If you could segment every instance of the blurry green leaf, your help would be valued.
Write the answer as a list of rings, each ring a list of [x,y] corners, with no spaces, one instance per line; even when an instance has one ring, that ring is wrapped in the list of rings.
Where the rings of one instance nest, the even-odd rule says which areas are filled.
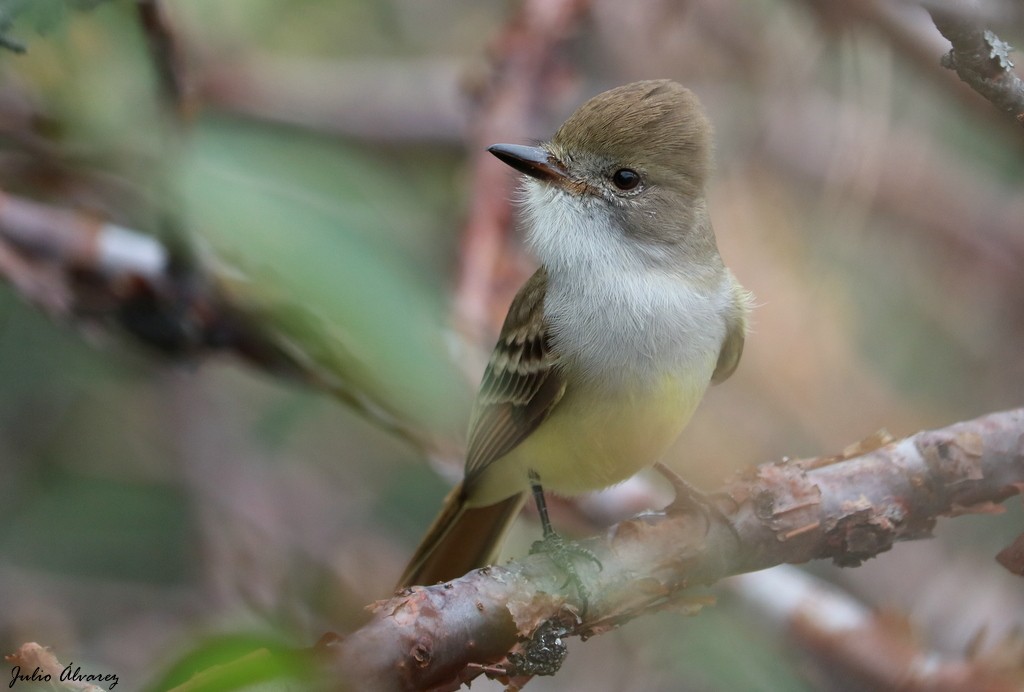
[[[306,690],[311,689],[314,665],[309,656],[283,647],[279,641],[253,635],[238,634],[211,638],[200,643],[174,663],[169,670],[147,689],[153,692],[164,692],[183,686],[190,692],[228,692],[232,690]]]
[[[251,127],[229,122],[209,122],[203,126],[185,163],[182,182],[188,204],[189,222],[239,274],[227,269],[233,299],[259,313],[327,373],[402,418],[434,429],[459,430],[467,415],[467,389],[448,353],[444,330],[445,308],[439,282],[426,283],[414,260],[393,249],[394,224],[399,223],[407,233],[417,217],[405,199],[405,183],[367,155],[331,140],[302,136],[284,129]]]
[[[90,10],[107,0],[0,0],[0,45],[19,53],[25,51],[25,46],[7,33],[18,19],[27,21],[38,34],[45,34],[51,32],[64,20],[68,8],[80,10]]]
[[[63,17],[66,9],[63,0],[34,0],[31,4],[31,10],[27,16],[32,22],[36,31],[41,34],[46,33],[54,29]]]
[[[32,42],[26,55],[16,60],[3,61],[16,79],[14,83],[31,84],[34,111],[45,115],[49,135],[63,156],[75,152],[71,160],[82,169],[75,173],[94,175],[106,169],[140,192],[158,173],[155,161],[169,158],[163,147],[161,128],[155,127],[160,111],[145,35],[140,27],[135,3],[106,3],[95,12],[87,13],[68,11],[66,0],[33,0],[10,31],[17,40],[43,29],[46,39]],[[130,212],[130,196],[117,200]],[[39,183],[27,190],[38,195]],[[96,3],[75,3],[85,9]]]

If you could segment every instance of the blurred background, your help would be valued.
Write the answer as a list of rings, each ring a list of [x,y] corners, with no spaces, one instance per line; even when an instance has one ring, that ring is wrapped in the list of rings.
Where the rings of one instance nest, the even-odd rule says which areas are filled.
[[[723,258],[758,302],[738,373],[711,392],[667,461],[703,488],[713,488],[736,469],[773,459],[832,454],[884,427],[897,437],[1021,404],[1024,380],[1024,133],[938,63],[948,47],[923,9],[912,3],[704,0],[534,2],[375,0],[177,0],[166,8],[185,92],[169,105],[134,2],[41,2],[3,6],[23,11],[2,30],[28,50],[0,54],[0,189],[22,197],[88,213],[155,235],[186,239],[231,297],[265,319],[282,340],[301,341],[307,324],[322,341],[315,364],[348,380],[429,444],[410,444],[319,388],[271,375],[229,355],[165,358],[100,322],[51,319],[5,282],[0,293],[0,651],[36,640],[76,663],[119,673],[124,689],[160,688],[187,656],[224,656],[249,640],[308,647],[327,631],[344,632],[361,622],[365,603],[384,598],[459,469],[458,449],[473,391],[509,300],[533,266],[508,226],[512,175],[481,152],[488,143],[544,140],[575,107],[601,90],[636,79],[671,77],[697,91],[717,129],[717,169],[709,200]],[[536,690],[781,690],[848,689],[722,586],[710,590],[719,601],[694,618],[664,612],[584,643],[573,641],[561,676],[531,683]],[[1004,513],[940,521],[934,540],[902,545],[858,569],[807,566],[872,607],[900,613],[924,648],[955,657],[997,646],[1024,623],[1020,583],[992,560],[1024,520],[1018,501]],[[1021,10],[992,3],[991,26],[1010,44],[1024,42]],[[510,544],[527,544],[538,530],[527,515]]]

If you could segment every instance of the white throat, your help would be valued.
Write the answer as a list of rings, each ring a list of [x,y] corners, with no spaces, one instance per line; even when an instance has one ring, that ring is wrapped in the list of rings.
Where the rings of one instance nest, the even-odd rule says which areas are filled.
[[[548,271],[548,286],[544,310],[553,327],[554,344],[569,367],[579,366],[579,374],[601,386],[656,383],[668,375],[693,376],[708,383],[726,333],[726,317],[733,301],[732,283],[726,270],[715,281],[698,280],[694,270],[688,273],[685,259],[668,268],[656,259],[615,227],[602,201],[586,195],[575,196],[542,183],[527,180],[524,198],[529,244]]]

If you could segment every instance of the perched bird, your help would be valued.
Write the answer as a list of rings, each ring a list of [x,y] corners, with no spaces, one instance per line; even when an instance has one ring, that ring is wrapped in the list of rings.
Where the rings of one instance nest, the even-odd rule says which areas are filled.
[[[635,82],[594,96],[567,119],[550,141],[538,147],[498,144],[488,151],[525,175],[522,205],[528,244],[542,264],[513,299],[485,373],[471,419],[464,478],[450,495],[405,570],[398,587],[448,580],[495,560],[504,535],[532,488],[542,510],[542,488],[568,495],[609,487],[658,461],[684,428],[710,383],[725,380],[736,368],[743,349],[750,299],[720,258],[708,213],[706,191],[712,160],[712,129],[695,94],[671,80]]]

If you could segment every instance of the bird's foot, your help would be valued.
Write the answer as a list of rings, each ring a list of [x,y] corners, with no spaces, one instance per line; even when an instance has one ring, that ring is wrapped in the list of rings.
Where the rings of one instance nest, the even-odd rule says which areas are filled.
[[[530,554],[542,553],[548,556],[562,571],[567,577],[561,588],[563,589],[571,583],[581,601],[581,608],[580,617],[585,616],[589,603],[589,591],[586,587],[575,566],[575,561],[582,558],[593,562],[599,571],[603,568],[600,561],[592,551],[564,538],[559,534],[549,530],[542,539],[534,542],[531,547]]]

